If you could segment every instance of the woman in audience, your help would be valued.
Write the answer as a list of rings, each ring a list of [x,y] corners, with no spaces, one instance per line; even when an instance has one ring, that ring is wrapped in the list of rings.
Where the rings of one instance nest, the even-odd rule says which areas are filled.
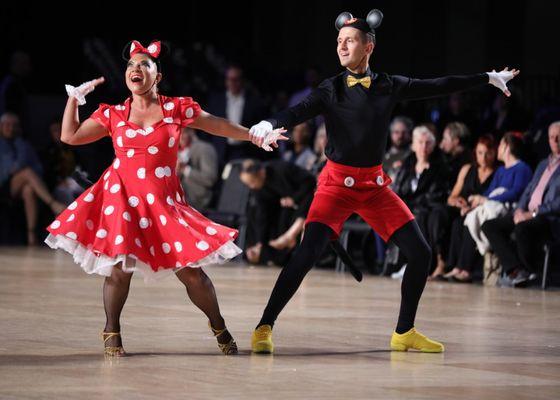
[[[37,241],[35,232],[38,212],[37,197],[47,204],[56,215],[66,208],[63,204],[57,201],[51,194],[40,176],[42,172],[42,167],[36,154],[30,144],[19,135],[19,117],[11,112],[7,112],[0,117],[0,196],[19,200],[23,200],[27,226],[27,245],[36,245]]]
[[[445,201],[448,191],[448,169],[443,160],[441,153],[436,147],[436,140],[432,131],[427,127],[422,125],[415,128],[412,135],[412,152],[404,161],[394,183],[394,190],[408,206],[414,215],[433,252],[432,265],[437,264],[432,277],[443,273],[445,265],[444,258],[446,251],[447,227],[448,219],[445,207]]]
[[[501,140],[498,149],[498,159],[505,164],[497,169],[489,186],[483,194],[470,195],[467,199],[473,210],[468,213],[465,219],[465,223],[471,236],[476,243],[479,253],[484,256],[490,249],[490,244],[480,227],[485,221],[505,215],[513,208],[531,179],[532,175],[531,168],[520,159],[523,148],[523,135],[519,132],[507,132]]]
[[[486,135],[479,138],[475,147],[474,156],[475,163],[464,165],[459,172],[458,178],[446,203],[457,211],[452,223],[448,261],[448,266],[452,267],[451,271],[444,275],[444,279],[460,282],[471,282],[471,271],[474,266],[480,265],[482,258],[476,248],[476,244],[473,240],[464,224],[465,216],[472,208],[467,199],[473,195],[484,193],[489,186],[496,168],[496,151],[494,138],[490,135]]]

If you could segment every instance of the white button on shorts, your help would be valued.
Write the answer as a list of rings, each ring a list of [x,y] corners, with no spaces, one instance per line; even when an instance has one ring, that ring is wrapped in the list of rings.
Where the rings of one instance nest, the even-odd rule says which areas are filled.
[[[354,185],[355,181],[352,177],[349,176],[344,179],[344,185],[347,187],[352,187]]]

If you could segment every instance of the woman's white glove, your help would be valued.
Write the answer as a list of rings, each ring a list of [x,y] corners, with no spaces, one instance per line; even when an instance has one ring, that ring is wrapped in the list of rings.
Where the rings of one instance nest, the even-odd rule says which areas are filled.
[[[272,123],[263,120],[250,128],[249,133],[252,143],[262,148],[267,151],[273,151],[272,145],[277,148],[277,140],[288,140],[288,138],[282,135],[286,130],[282,128],[273,129]]]
[[[79,105],[83,105],[86,104],[85,96],[94,90],[97,85],[104,82],[104,78],[102,77],[83,83],[77,87],[69,85],[65,85],[66,90],[69,97],[73,97],[77,99]]]
[[[489,77],[489,83],[501,90],[507,97],[511,96],[511,94],[507,87],[507,82],[512,79],[520,73],[520,71],[515,69],[509,70],[507,66],[505,69],[499,72],[493,71],[487,73]]]

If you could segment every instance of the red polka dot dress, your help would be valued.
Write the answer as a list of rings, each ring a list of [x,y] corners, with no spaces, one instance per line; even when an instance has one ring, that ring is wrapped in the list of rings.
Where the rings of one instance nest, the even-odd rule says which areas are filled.
[[[111,166],[107,168],[102,177],[63,211],[48,227],[49,234],[45,241],[52,249],[62,248],[73,255],[74,259],[86,272],[109,276],[114,265],[122,261],[124,271],[139,271],[147,281],[167,275],[185,267],[200,267],[204,265],[225,262],[242,252],[233,242],[239,232],[235,230],[212,222],[187,204],[179,179],[175,173],[180,130],[194,121],[200,112],[200,106],[189,97],[169,97],[157,95],[165,118],[145,130],[128,120],[131,98],[127,99],[124,104],[112,106],[102,103],[91,117],[110,131],[116,156]]]

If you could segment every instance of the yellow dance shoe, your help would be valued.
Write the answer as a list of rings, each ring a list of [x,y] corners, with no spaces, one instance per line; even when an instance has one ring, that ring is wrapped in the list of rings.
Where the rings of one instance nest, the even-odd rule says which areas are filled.
[[[252,350],[255,353],[268,354],[272,354],[274,350],[274,345],[272,341],[272,329],[270,325],[262,325],[253,331],[251,340]]]
[[[408,351],[409,349],[413,349],[427,353],[439,353],[444,352],[444,346],[443,344],[428,338],[424,335],[420,333],[414,328],[405,333],[400,334],[393,332],[390,345],[391,349],[395,351]]]

